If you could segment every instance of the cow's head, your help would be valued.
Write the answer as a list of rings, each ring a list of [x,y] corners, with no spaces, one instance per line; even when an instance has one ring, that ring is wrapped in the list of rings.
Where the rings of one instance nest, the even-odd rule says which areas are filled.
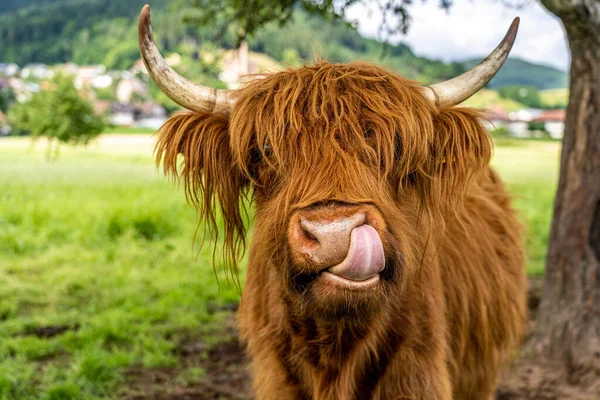
[[[493,77],[506,58],[514,40],[518,21],[514,23],[503,42],[484,62],[455,79],[425,88],[375,66],[360,63],[342,64],[319,63],[314,66],[279,72],[251,82],[238,91],[220,91],[193,84],[173,71],[163,60],[154,44],[150,26],[149,9],[145,7],[140,20],[140,48],[149,73],[167,95],[193,112],[175,115],[161,128],[157,149],[166,171],[184,182],[188,198],[197,205],[213,234],[217,233],[217,209],[223,215],[225,245],[234,260],[239,255],[245,236],[242,206],[244,196],[248,194],[255,205],[255,225],[250,268],[258,268],[265,285],[277,288],[300,309],[333,318],[342,314],[360,317],[374,311],[418,277],[420,268],[427,256],[426,244],[462,206],[466,185],[488,164],[492,149],[490,139],[474,111],[451,107],[472,95]]]

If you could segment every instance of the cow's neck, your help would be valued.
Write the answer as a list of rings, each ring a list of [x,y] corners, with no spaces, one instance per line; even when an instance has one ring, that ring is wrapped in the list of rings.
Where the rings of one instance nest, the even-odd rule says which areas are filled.
[[[389,315],[376,314],[364,321],[342,320],[330,322],[311,317],[297,316],[290,309],[287,333],[283,339],[288,342],[286,354],[281,353],[280,356],[290,375],[298,377],[300,382],[311,382],[314,387],[306,388],[308,397],[321,399],[330,398],[348,399],[361,398],[370,398],[379,378],[383,376],[389,360],[402,340],[402,332],[391,327]],[[391,344],[396,344],[392,349]]]

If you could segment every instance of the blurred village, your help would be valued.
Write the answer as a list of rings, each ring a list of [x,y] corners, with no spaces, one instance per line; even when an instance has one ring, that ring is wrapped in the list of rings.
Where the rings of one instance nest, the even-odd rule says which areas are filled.
[[[170,114],[179,107],[160,94],[149,77],[141,58],[129,70],[109,70],[103,65],[86,65],[82,66],[72,63],[48,65],[38,63],[26,65],[22,67],[14,63],[0,63],[0,94],[6,99],[3,111],[0,102],[0,135],[9,135],[13,130],[6,119],[6,112],[13,102],[24,103],[35,93],[48,87],[48,82],[58,74],[72,77],[75,88],[92,103],[96,114],[104,116],[107,124],[112,127],[158,129],[166,120]],[[243,43],[237,50],[223,50],[219,75],[219,80],[230,89],[236,89],[243,80],[256,73],[276,71],[283,69],[277,62],[262,54],[249,52],[247,43]],[[169,64],[176,67],[181,63],[181,55],[173,53],[166,59]]]
[[[157,130],[178,107],[159,92],[150,79],[141,58],[126,70],[109,70],[103,65],[79,65],[72,63],[48,65],[38,63],[21,66],[14,63],[0,63],[0,95],[7,99],[4,106],[0,102],[0,135],[9,135],[13,130],[6,120],[6,109],[14,102],[25,103],[32,94],[43,90],[48,81],[59,73],[73,77],[73,84],[92,104],[97,115],[102,115],[109,126],[117,128],[133,128]],[[466,105],[486,110],[484,114],[486,127],[494,134],[505,137],[561,139],[564,133],[566,89],[549,89],[547,96],[551,98],[560,97],[555,106],[541,108],[527,107],[511,99],[503,99],[497,92],[487,89],[468,101]],[[219,79],[226,88],[235,89],[246,79],[256,74],[272,72],[283,69],[287,66],[264,54],[250,51],[245,41],[237,50],[223,50],[219,60],[213,60],[217,66]],[[182,63],[182,56],[171,52],[166,61],[176,68]],[[529,88],[516,88],[516,97],[530,98]]]

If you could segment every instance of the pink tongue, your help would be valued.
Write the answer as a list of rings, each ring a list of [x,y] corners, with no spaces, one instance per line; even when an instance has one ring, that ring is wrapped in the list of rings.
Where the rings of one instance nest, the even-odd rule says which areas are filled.
[[[380,237],[374,228],[365,224],[353,229],[351,233],[349,250],[345,259],[339,264],[329,268],[328,271],[344,278],[357,281],[364,281],[376,275],[384,269],[385,261],[383,246]]]

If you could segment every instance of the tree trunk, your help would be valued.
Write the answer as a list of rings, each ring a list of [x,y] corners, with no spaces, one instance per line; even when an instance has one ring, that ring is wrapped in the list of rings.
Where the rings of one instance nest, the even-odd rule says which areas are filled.
[[[543,292],[533,337],[534,348],[539,354],[560,360],[567,369],[570,379],[574,382],[585,376],[600,376],[600,0],[541,0],[544,5],[563,21],[571,51],[570,95],[562,153],[560,177],[555,202]]]

